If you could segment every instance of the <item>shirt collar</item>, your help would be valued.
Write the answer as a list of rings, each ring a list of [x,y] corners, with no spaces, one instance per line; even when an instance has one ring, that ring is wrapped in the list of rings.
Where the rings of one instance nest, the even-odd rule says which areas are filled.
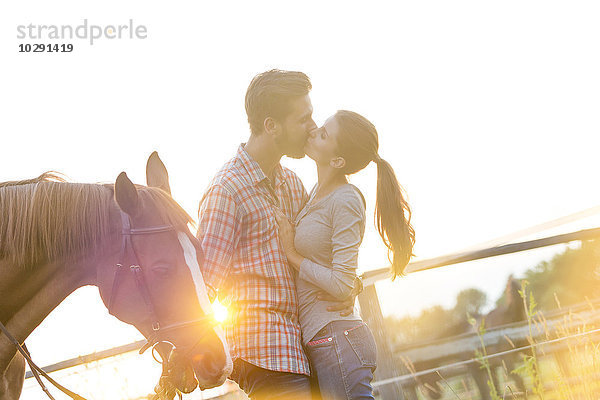
[[[242,165],[250,177],[253,184],[257,185],[266,180],[268,181],[268,177],[265,175],[260,166],[247,152],[245,149],[245,143],[242,143],[238,149],[237,157],[241,160]],[[285,183],[285,180],[282,167],[279,162],[275,167],[274,174],[274,187],[278,187]]]

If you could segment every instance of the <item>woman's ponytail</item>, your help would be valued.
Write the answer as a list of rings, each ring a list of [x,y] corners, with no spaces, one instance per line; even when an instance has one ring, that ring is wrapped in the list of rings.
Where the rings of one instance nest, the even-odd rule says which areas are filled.
[[[375,224],[380,235],[388,250],[388,258],[391,264],[392,280],[398,276],[403,274],[406,266],[410,260],[415,240],[415,232],[410,223],[411,217],[411,210],[403,194],[403,190],[397,180],[392,166],[376,154],[373,161],[377,164],[377,193],[375,209]]]
[[[375,225],[388,250],[388,258],[392,266],[392,279],[402,274],[411,257],[415,239],[415,232],[410,223],[411,217],[411,210],[403,195],[403,190],[397,180],[393,169],[389,163],[379,157],[378,153],[379,143],[377,130],[371,122],[359,114],[350,111],[340,110],[334,115],[340,127],[339,136],[337,140],[339,154],[347,161],[342,172],[348,176],[363,169],[373,160],[377,165],[377,194],[375,212]]]

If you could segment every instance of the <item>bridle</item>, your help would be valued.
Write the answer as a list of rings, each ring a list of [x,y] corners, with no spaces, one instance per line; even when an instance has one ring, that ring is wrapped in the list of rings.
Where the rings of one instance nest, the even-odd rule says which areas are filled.
[[[197,325],[207,326],[207,324],[212,326],[214,321],[210,315],[204,315],[203,317],[187,321],[167,325],[161,324],[156,312],[154,302],[148,287],[143,270],[140,265],[139,258],[132,241],[132,236],[136,235],[141,236],[175,231],[174,225],[163,225],[146,228],[132,228],[130,218],[126,213],[121,212],[122,226],[122,241],[121,252],[114,276],[113,282],[108,304],[108,311],[112,316],[115,297],[123,276],[128,269],[133,275],[137,288],[146,306],[151,323],[152,331],[147,340],[140,350],[141,354],[158,343],[163,341],[164,333]],[[130,264],[129,268],[125,268],[127,255],[131,253],[133,263]]]
[[[152,296],[149,290],[139,258],[132,241],[132,235],[149,235],[177,231],[173,225],[162,225],[145,228],[132,228],[129,215],[120,210],[122,225],[121,235],[122,239],[121,252],[117,263],[108,304],[108,312],[113,315],[113,307],[116,294],[123,277],[128,270],[132,273],[139,292],[146,306],[152,327],[152,332],[148,337],[146,342],[139,351],[140,355],[149,348],[153,348],[160,343],[167,343],[172,347],[171,352],[175,350],[175,345],[163,337],[165,333],[184,328],[199,325],[206,327],[207,323],[211,328],[215,322],[210,315],[205,315],[201,318],[168,325],[162,325],[157,315]],[[40,375],[44,376],[48,381],[65,394],[75,400],[87,400],[81,396],[65,388],[52,379],[49,375],[33,362],[25,345],[21,345],[0,321],[0,329],[24,357],[29,365],[32,373],[43,390],[50,399],[55,400],[41,380]],[[161,381],[169,375],[168,359],[160,361],[153,354],[154,359],[162,365],[162,371]],[[197,341],[185,353],[191,352],[203,338],[205,332],[204,328],[202,333]],[[133,261],[126,269],[128,253]]]

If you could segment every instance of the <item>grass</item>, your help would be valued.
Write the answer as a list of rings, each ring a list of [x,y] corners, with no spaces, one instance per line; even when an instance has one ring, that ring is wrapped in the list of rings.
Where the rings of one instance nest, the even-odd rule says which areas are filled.
[[[531,348],[520,355],[520,364],[511,371],[504,362],[499,367],[496,362],[490,363],[484,339],[486,331],[484,322],[479,324],[469,316],[469,321],[477,330],[480,339],[481,347],[475,351],[475,356],[487,377],[488,394],[493,400],[516,399],[526,398],[544,400],[600,400],[600,332],[592,333],[600,327],[600,323],[585,318],[597,312],[593,304],[588,301],[588,307],[577,311],[567,310],[558,322],[552,323],[545,318],[543,313],[539,311],[533,295],[528,289],[528,282],[523,280],[520,292],[527,318],[528,335],[527,341]],[[473,400],[481,398],[473,381],[469,376],[449,378],[444,385],[451,385],[452,390],[445,390],[442,400],[456,399]],[[526,393],[519,393],[514,382],[516,376],[523,378]],[[426,399],[420,392],[419,399]],[[560,304],[556,298],[560,310]]]

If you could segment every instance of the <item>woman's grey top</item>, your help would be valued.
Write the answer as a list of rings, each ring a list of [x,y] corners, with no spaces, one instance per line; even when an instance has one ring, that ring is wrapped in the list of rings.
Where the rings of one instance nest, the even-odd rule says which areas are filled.
[[[344,184],[320,200],[313,202],[314,188],[306,206],[299,212],[296,221],[295,248],[305,258],[301,264],[297,282],[297,289],[299,305],[299,316],[304,344],[308,343],[318,331],[330,322],[337,320],[361,320],[356,307],[351,315],[344,317],[338,311],[334,312],[327,311],[327,307],[335,303],[316,299],[318,294],[325,292],[341,300],[347,298],[353,288],[357,267],[358,251],[365,231],[365,203],[362,194],[354,185]]]

